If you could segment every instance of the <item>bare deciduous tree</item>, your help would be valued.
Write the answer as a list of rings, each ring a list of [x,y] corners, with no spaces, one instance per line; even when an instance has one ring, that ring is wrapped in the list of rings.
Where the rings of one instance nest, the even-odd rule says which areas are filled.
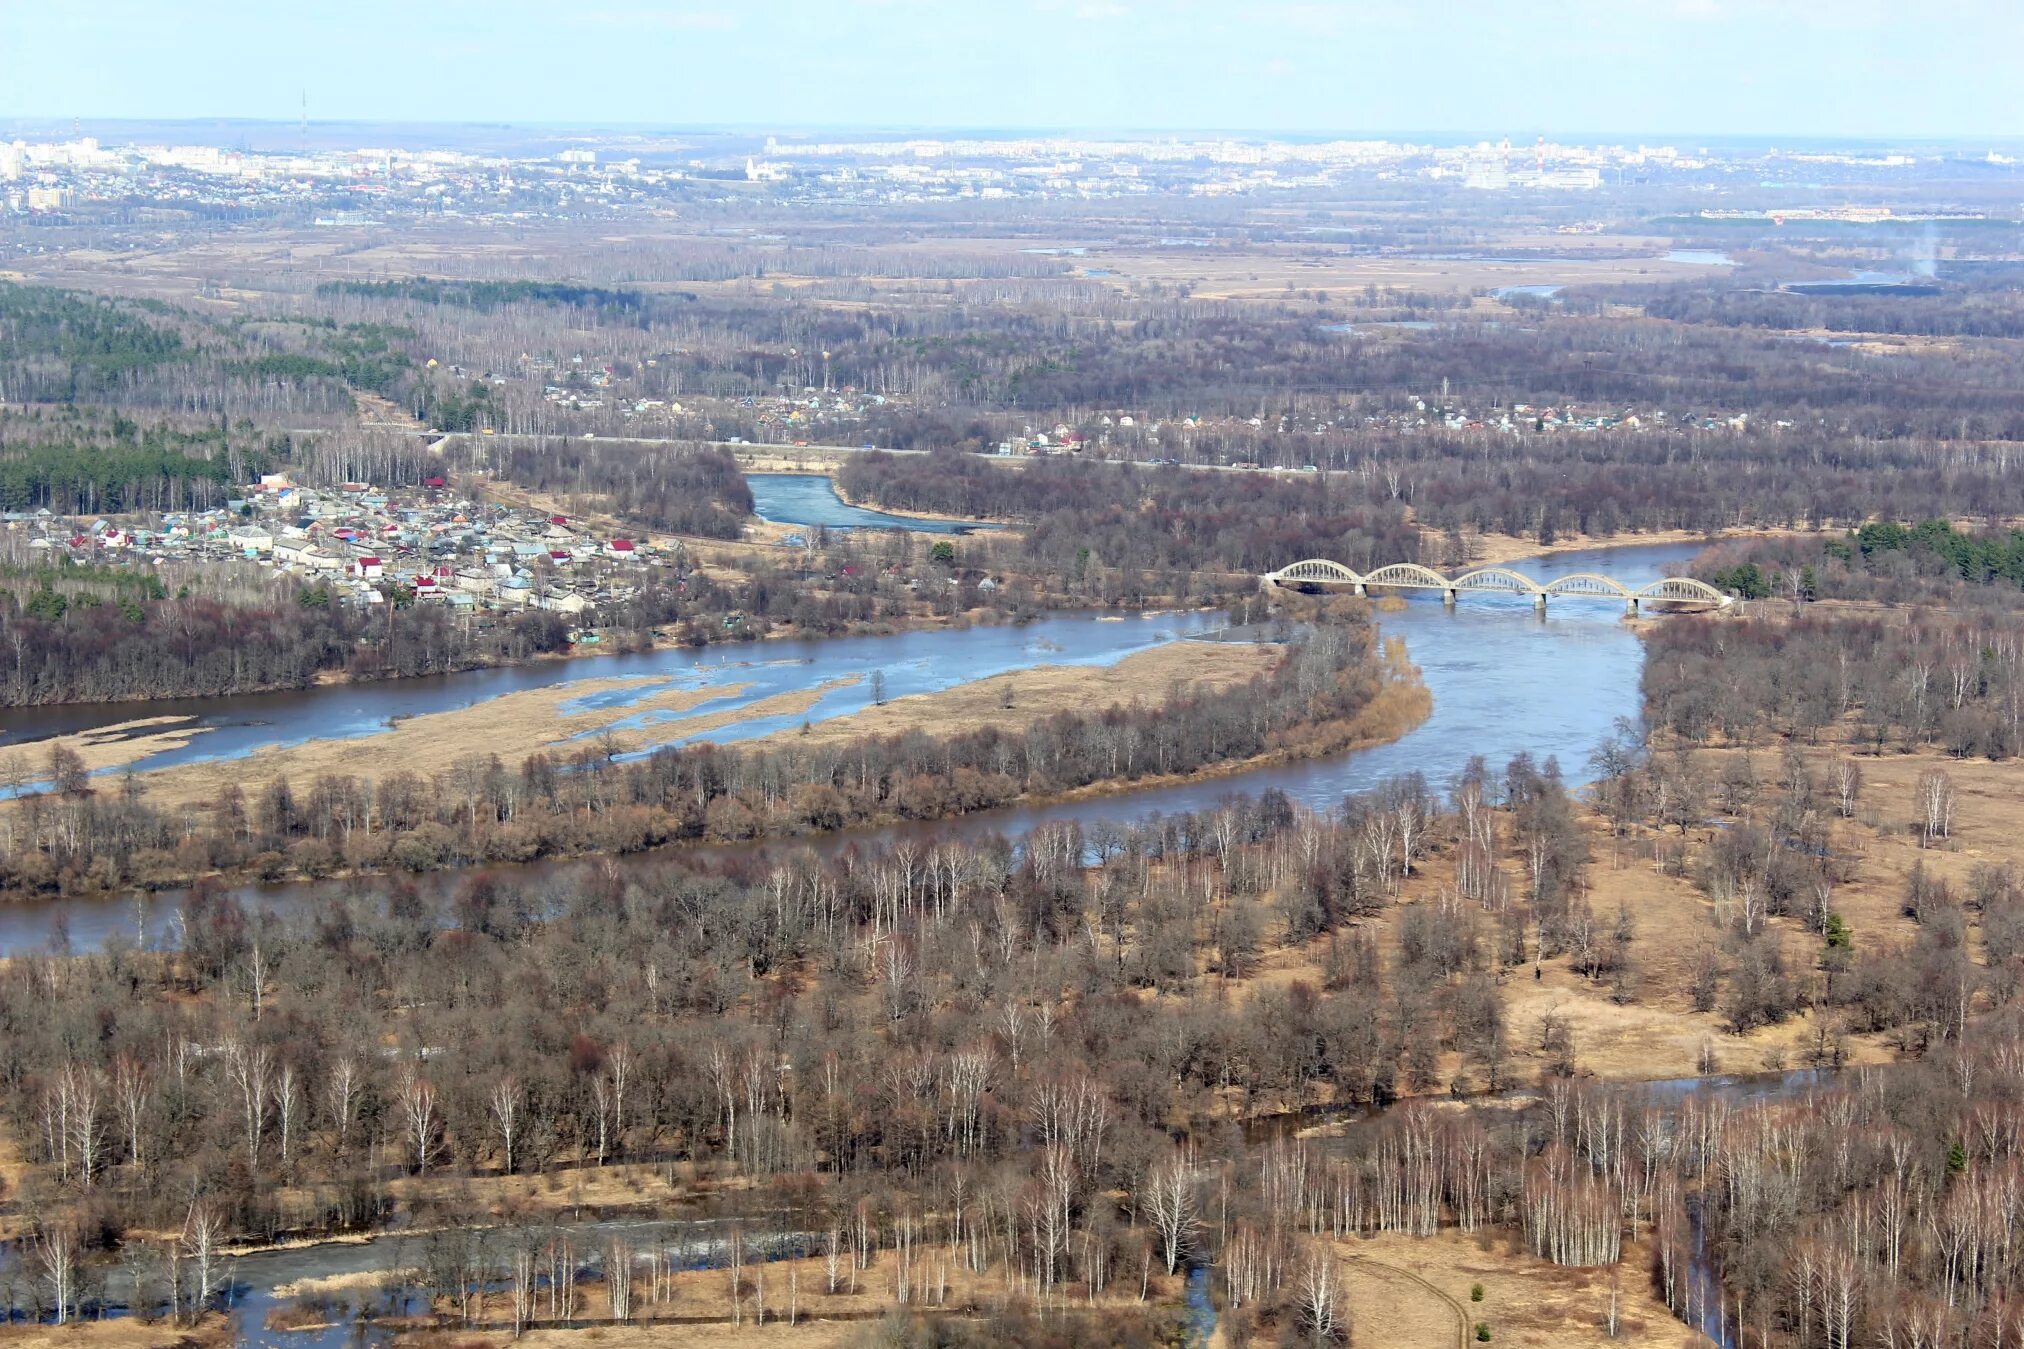
[[[1915,799],[1919,813],[1921,846],[1929,848],[1950,837],[1955,803],[1955,790],[1950,776],[1944,769],[1930,768],[1920,773],[1915,785]]]
[[[1173,1274],[1192,1249],[1200,1227],[1193,1167],[1186,1155],[1176,1153],[1155,1164],[1147,1173],[1139,1199],[1160,1240],[1162,1257],[1168,1274]]]

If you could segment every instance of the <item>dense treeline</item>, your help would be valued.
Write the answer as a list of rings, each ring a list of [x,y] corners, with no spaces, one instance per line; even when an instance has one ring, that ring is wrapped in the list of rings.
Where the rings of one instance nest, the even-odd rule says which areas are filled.
[[[702,445],[616,444],[598,441],[562,439],[462,445],[459,462],[483,466],[502,477],[532,490],[600,500],[608,510],[645,527],[717,539],[737,539],[752,511],[753,499],[735,457],[725,450]]]
[[[1295,481],[1245,474],[1207,474],[1178,469],[1150,470],[1065,459],[1042,459],[1015,468],[970,455],[943,453],[924,458],[868,453],[849,456],[839,469],[838,486],[846,496],[884,506],[944,515],[1009,518],[1024,522],[1020,552],[1051,570],[1077,576],[1090,565],[1154,570],[1191,569],[1261,574],[1302,558],[1323,556],[1357,567],[1418,558],[1419,533],[1397,506],[1374,502],[1356,488],[1318,479]]]
[[[2008,516],[2024,511],[2024,478],[2014,472],[2014,450],[1893,439],[1858,439],[1797,427],[1738,433],[1643,431],[1515,437],[1494,431],[1371,432],[1338,439],[1303,433],[1206,433],[1194,438],[1199,461],[1327,468],[1341,508],[1410,509],[1418,523],[1456,536],[1485,531],[1551,540],[1566,533],[1598,536],[1653,530],[1720,530],[1740,525],[1803,529],[1864,522],[1875,516]],[[848,475],[870,505],[939,501],[931,510],[1017,516],[1041,509],[1015,485],[954,468],[937,456],[938,477],[961,476],[920,489],[906,485],[925,465],[898,462]],[[914,417],[912,443],[923,449],[960,442],[968,421]],[[1201,493],[1244,493],[1229,473],[1208,473]],[[1313,484],[1300,480],[1296,491],[1314,492]]]
[[[369,678],[443,673],[494,660],[512,660],[565,647],[568,624],[553,613],[527,613],[483,630],[463,623],[443,606],[389,602],[373,611],[337,603],[323,588],[267,587],[267,597],[223,596],[180,585],[176,594],[130,583],[151,578],[138,573],[79,574],[96,568],[35,568],[0,578],[0,702],[11,706],[227,695],[306,686],[326,672]]]
[[[2024,530],[1964,530],[1943,519],[1930,519],[1908,526],[1887,520],[1868,523],[1844,536],[1820,535],[1734,541],[1709,549],[1696,562],[1697,575],[1743,598],[1833,599],[1896,604],[1910,603],[2008,607],[2016,604],[2015,589],[2024,588]]]
[[[14,388],[8,391],[17,401],[29,398],[40,374],[51,373],[62,379],[65,397],[58,401],[75,401],[113,391],[119,374],[183,360],[189,352],[179,332],[155,320],[168,312],[165,306],[148,306],[56,290],[0,283],[0,368]]]
[[[2004,339],[2024,337],[2024,289],[1975,289],[1935,296],[1865,295],[1854,293],[1822,297],[1779,291],[1677,287],[1645,302],[1644,311],[1653,317],[1684,323],[1800,332],[1815,331]]]
[[[538,303],[590,310],[615,317],[643,319],[657,302],[674,303],[695,299],[694,295],[658,293],[654,297],[635,289],[618,289],[567,283],[530,281],[453,281],[412,278],[399,280],[327,282],[317,287],[319,296],[353,296],[416,301],[423,304],[460,306],[486,314],[512,304]]]
[[[623,574],[624,594],[570,619],[545,610],[473,621],[389,586],[390,603],[367,608],[344,604],[323,585],[276,580],[272,572],[236,564],[185,563],[154,571],[65,563],[0,562],[0,704],[13,705],[221,695],[306,686],[319,676],[337,674],[366,679],[441,673],[562,650],[572,626],[595,622],[619,650],[649,642],[657,632],[681,646],[760,639],[785,627],[812,636],[891,628],[925,614],[950,618],[990,612],[1017,619],[1038,612],[1038,598],[1028,585],[981,590],[986,574],[915,557],[904,541],[843,537],[812,559],[822,572],[797,570],[789,561],[755,566],[740,580],[719,580],[676,561]],[[572,575],[577,584],[596,584],[598,564],[586,561]]]
[[[43,509],[64,516],[123,512],[199,510],[220,507],[237,487],[271,466],[286,444],[242,424],[239,428],[164,423],[142,426],[119,415],[109,417],[68,409],[56,413],[0,416],[0,510],[25,513]]]
[[[1408,676],[1377,658],[1367,624],[1330,623],[1289,651],[1269,672],[1228,690],[1175,689],[1162,704],[1057,713],[1020,730],[993,727],[942,737],[919,733],[819,747],[722,748],[705,742],[620,762],[591,742],[568,756],[533,755],[511,770],[493,756],[473,755],[435,782],[397,771],[373,781],[329,775],[307,784],[274,779],[249,800],[235,791],[213,805],[208,824],[150,807],[133,784],[97,795],[54,760],[48,778],[60,795],[29,797],[21,815],[27,831],[0,859],[9,886],[32,889],[167,883],[220,869],[327,874],[338,867],[426,870],[469,863],[588,853],[628,853],[683,840],[733,841],[832,830],[876,820],[943,818],[1088,786],[1186,774],[1267,754],[1323,755],[1363,736],[1400,728],[1362,726],[1357,718],[1387,683]]]
[[[243,319],[224,324],[157,301],[121,299],[0,281],[0,402],[95,404],[217,417],[305,415],[325,419],[353,412],[352,387],[384,392],[395,388],[409,361],[393,344],[401,331],[378,325],[340,325],[328,320]]]
[[[2024,617],[2016,598],[2024,578],[2024,531],[1968,531],[1933,518],[1912,527],[1883,520],[1846,533],[1725,541],[1696,559],[1696,574],[1746,599],[1766,601],[1761,613],[1743,620],[1672,621],[1648,631],[1644,691],[1650,720],[1691,742],[1717,738],[1746,743],[1769,732],[1810,741],[1839,738],[1875,751],[1937,746],[1953,754],[2006,758],[2024,751]]]
[[[1814,611],[1752,618],[1668,621],[1648,633],[1643,685],[1647,714],[1652,723],[1693,742],[1721,739],[1746,744],[1770,732],[1810,741],[1841,738],[1876,751],[1937,745],[1954,754],[2005,758],[2024,751],[2024,620],[2014,611],[1982,617],[1916,610],[1884,615]]]

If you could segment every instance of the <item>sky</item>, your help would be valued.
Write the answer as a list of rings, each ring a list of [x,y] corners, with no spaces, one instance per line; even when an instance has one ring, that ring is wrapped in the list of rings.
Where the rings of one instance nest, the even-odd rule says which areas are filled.
[[[0,0],[0,116],[163,119],[228,117],[295,121],[306,97],[311,120],[796,129],[871,127],[1244,130],[1296,133],[1652,134],[1828,138],[2013,140],[2024,136],[2024,82],[2013,65],[2024,44],[2023,0],[645,0]]]

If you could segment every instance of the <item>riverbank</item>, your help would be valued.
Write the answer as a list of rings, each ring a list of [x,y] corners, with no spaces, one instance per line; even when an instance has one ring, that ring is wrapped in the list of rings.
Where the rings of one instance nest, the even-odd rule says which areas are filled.
[[[0,1324],[0,1349],[223,1349],[234,1342],[231,1322],[227,1316],[215,1312],[193,1326],[172,1325],[123,1316],[106,1319],[77,1318],[62,1326],[50,1324]]]
[[[666,689],[598,707],[569,709],[569,704],[666,682],[651,676],[595,678],[505,694],[460,710],[409,717],[384,731],[363,737],[319,740],[264,751],[252,760],[236,759],[155,770],[140,774],[139,786],[158,802],[208,805],[227,779],[249,791],[281,777],[308,779],[343,772],[371,782],[394,770],[433,775],[476,753],[516,760],[531,752],[558,749],[573,740],[608,732],[614,753],[637,747],[641,733],[615,729],[613,722],[645,713],[680,713],[711,699],[739,694],[745,685],[706,689]],[[209,729],[190,717],[143,719],[47,740],[41,747],[50,754],[64,748],[77,753],[94,774],[114,770],[199,739]]]
[[[1502,566],[1532,558],[1623,547],[1662,546],[1705,546],[1727,539],[1786,537],[1797,531],[1778,529],[1723,529],[1712,533],[1695,530],[1675,529],[1643,532],[1626,531],[1612,536],[1562,535],[1545,544],[1532,537],[1497,533],[1467,535],[1471,554],[1468,564],[1445,568],[1450,574],[1479,567]],[[1439,557],[1443,544],[1442,533],[1423,527],[1423,557]]]
[[[405,721],[388,730],[131,773],[119,785],[145,831],[177,830],[180,841],[59,866],[53,851],[23,852],[13,869],[34,890],[75,896],[180,886],[201,878],[280,880],[647,851],[672,844],[757,842],[960,817],[981,810],[1076,801],[1237,775],[1274,764],[1339,753],[1399,736],[1426,717],[1432,701],[1398,641],[1365,653],[1338,651],[1305,721],[1283,682],[1291,648],[1232,643],[1176,645],[1156,638],[1154,647],[1086,665],[1016,670],[1009,710],[1001,673],[881,707],[830,710],[850,728],[803,735],[793,723],[838,689],[881,670],[860,665],[827,680],[798,660],[742,667],[732,685],[666,687],[665,677],[543,687]],[[722,764],[767,754],[800,786],[759,796],[738,771],[698,768],[699,757],[613,762],[639,744],[683,741],[742,725],[774,732],[764,746],[725,748]],[[45,837],[50,820],[91,817],[92,802],[27,797],[3,808]],[[1270,726],[1213,748],[1246,688],[1277,704]],[[993,754],[977,733],[1021,729],[1046,719],[1061,731],[1062,744]],[[955,754],[943,775],[905,767],[896,740],[912,732],[938,740]],[[1142,748],[1105,772],[1090,718],[1105,713]],[[827,755],[849,743],[871,746],[879,771],[839,775]],[[761,678],[800,686],[711,712],[680,713],[739,695]],[[717,784],[676,790],[640,776],[697,774]],[[1154,731],[1169,706],[1175,736],[1205,735],[1190,743]],[[1179,766],[1171,774],[1149,774],[1154,753]],[[136,735],[125,752],[144,754],[147,736]],[[529,767],[534,754],[549,754],[553,768]],[[1078,744],[1073,768],[1059,755]]]
[[[517,775],[530,753],[564,757],[588,747],[609,754],[634,754],[649,745],[807,713],[829,692],[864,682],[853,675],[715,712],[684,715],[711,702],[735,699],[750,690],[748,682],[637,692],[668,682],[661,676],[595,678],[501,695],[459,710],[409,717],[378,733],[274,748],[250,757],[194,763],[138,773],[135,784],[152,804],[176,808],[209,806],[231,785],[251,799],[279,780],[300,787],[332,774],[375,785],[397,771],[434,779],[479,756]],[[991,726],[1024,726],[1060,712],[1161,700],[1180,682],[1218,691],[1265,672],[1276,658],[1276,648],[1259,644],[1180,642],[1136,652],[1109,666],[1036,666],[934,693],[913,695],[763,737],[754,744],[791,742],[803,747],[915,732],[946,736]],[[94,772],[113,770],[198,739],[206,731],[188,718],[148,719],[52,739],[47,747],[74,749]]]
[[[845,492],[839,480],[832,473],[831,486],[838,499],[850,506],[900,518],[927,521],[954,521],[999,530],[1016,530],[1028,527],[1032,522],[1005,517],[940,515],[854,500]]]
[[[1019,729],[1061,712],[1162,701],[1179,683],[1213,691],[1225,689],[1267,672],[1280,654],[1270,645],[1232,642],[1179,641],[1132,654],[1109,666],[1040,665],[937,692],[908,696],[798,729],[778,731],[754,744],[791,742],[804,747],[919,732],[939,736],[967,733],[989,726],[1004,730]]]

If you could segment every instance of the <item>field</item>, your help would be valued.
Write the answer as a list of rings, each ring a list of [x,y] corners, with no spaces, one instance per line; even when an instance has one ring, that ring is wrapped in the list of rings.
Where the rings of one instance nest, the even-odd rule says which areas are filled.
[[[1712,268],[1664,259],[1674,240],[1665,236],[1579,236],[1538,229],[1475,245],[1470,258],[1371,253],[1333,244],[1242,244],[1210,239],[1201,246],[1040,234],[1019,237],[920,237],[861,245],[864,272],[858,284],[888,299],[911,297],[933,304],[943,282],[906,274],[917,259],[933,258],[938,267],[989,278],[1010,259],[1026,264],[1055,249],[1063,277],[1089,276],[1115,289],[1188,286],[1197,298],[1278,303],[1292,290],[1343,293],[1371,286],[1455,295],[1510,286],[1660,282],[1707,278]],[[562,257],[607,253],[616,257],[724,246],[725,239],[653,223],[589,239],[568,227],[525,224],[510,232],[440,221],[397,234],[374,225],[299,231],[271,228],[165,238],[152,247],[117,251],[82,248],[19,260],[11,274],[25,280],[187,302],[215,313],[230,313],[261,297],[306,290],[321,282],[415,276],[548,276]],[[798,270],[790,247],[747,242],[740,249],[765,263],[765,288],[817,289],[832,278]],[[750,293],[751,279],[636,284],[703,294]],[[794,245],[818,249],[831,246],[815,225],[796,233]]]
[[[1620,1270],[1556,1267],[1510,1245],[1502,1235],[1471,1235],[1451,1230],[1430,1238],[1383,1236],[1337,1243],[1334,1248],[1346,1263],[1348,1298],[1357,1344],[1392,1349],[1446,1349],[1471,1342],[1478,1321],[1491,1327],[1492,1343],[1539,1349],[1574,1349],[1620,1343],[1650,1346],[1705,1346],[1706,1339],[1673,1319],[1647,1288],[1638,1251],[1628,1248]],[[1614,1272],[1620,1332],[1613,1341],[1604,1328]],[[1473,1288],[1484,1290],[1481,1302],[1471,1300]]]
[[[1094,249],[1081,261],[1114,272],[1107,282],[1122,289],[1131,284],[1188,285],[1195,298],[1261,302],[1287,299],[1289,291],[1325,291],[1335,296],[1372,287],[1459,295],[1510,286],[1657,283],[1707,277],[1709,268],[1663,260],[1668,241],[1612,238],[1609,244],[1620,250],[1651,249],[1647,255],[1576,257],[1566,238],[1544,234],[1507,241],[1506,248],[1541,250],[1550,256],[1504,259],[1494,245],[1477,249],[1483,258],[1379,256],[1320,246],[1255,248],[1175,247],[1160,249]]]

